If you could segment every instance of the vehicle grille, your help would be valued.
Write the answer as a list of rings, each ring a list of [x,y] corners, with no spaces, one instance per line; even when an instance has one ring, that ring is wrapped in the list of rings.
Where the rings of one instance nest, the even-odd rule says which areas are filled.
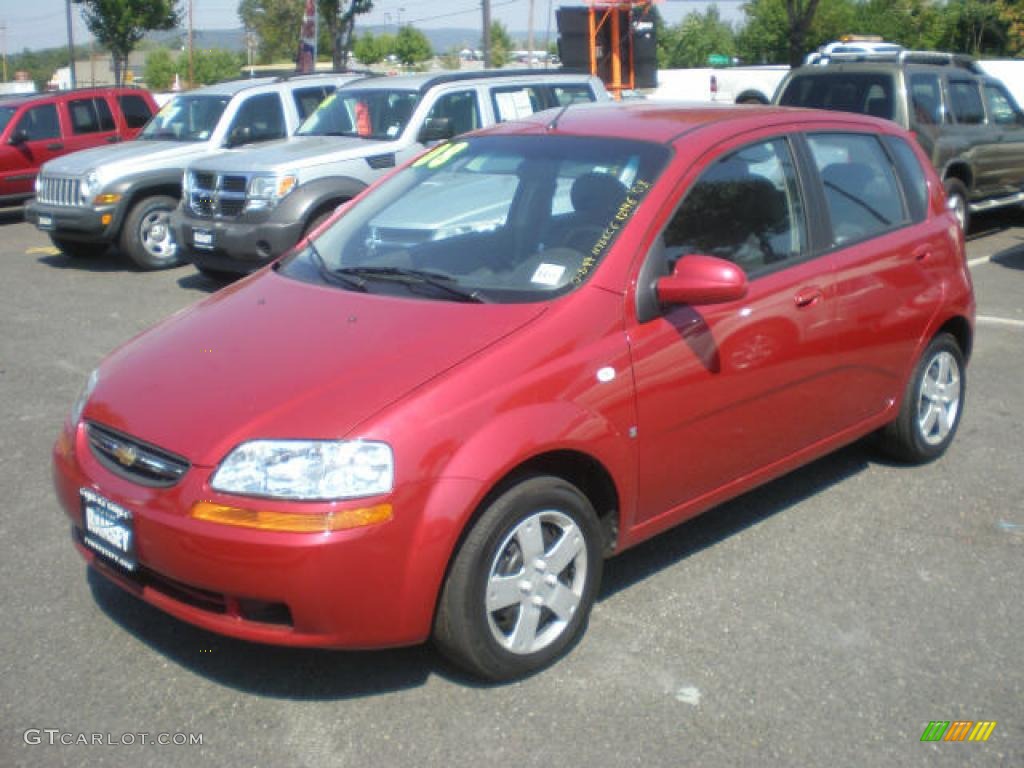
[[[79,187],[80,179],[76,177],[40,176],[41,181],[36,198],[39,203],[61,206],[78,206],[82,204],[79,195]]]
[[[190,467],[188,460],[95,423],[87,423],[88,441],[94,455],[110,471],[138,484],[153,487],[169,487],[175,485]]]
[[[196,215],[205,218],[233,218],[239,216],[244,210],[249,178],[246,174],[220,174],[209,172],[192,172],[188,203],[189,210]]]

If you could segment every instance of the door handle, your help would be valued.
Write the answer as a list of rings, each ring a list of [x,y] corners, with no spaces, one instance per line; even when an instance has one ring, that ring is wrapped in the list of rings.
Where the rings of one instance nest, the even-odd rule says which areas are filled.
[[[919,262],[925,261],[931,257],[932,251],[929,246],[921,246],[914,250],[913,255],[914,259]]]
[[[824,295],[822,289],[815,287],[808,287],[799,291],[794,298],[794,302],[798,308],[803,308],[812,306],[820,301]]]
[[[61,143],[51,143],[46,146],[47,151],[58,151],[63,149],[64,145]]]
[[[116,135],[107,138],[106,141],[108,143],[117,143],[121,141],[121,137]]]

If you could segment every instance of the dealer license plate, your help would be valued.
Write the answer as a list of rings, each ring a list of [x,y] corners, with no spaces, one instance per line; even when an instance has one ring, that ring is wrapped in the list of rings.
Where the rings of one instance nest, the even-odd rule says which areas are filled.
[[[135,555],[133,521],[131,512],[96,493],[90,489],[82,488],[80,492],[82,503],[84,530],[84,543],[102,556],[129,570],[134,570],[137,564]]]
[[[38,228],[45,230],[50,230],[54,229],[54,224],[52,216],[46,215],[38,215]]]
[[[196,248],[212,249],[214,246],[214,236],[212,231],[200,229],[193,229],[193,243]]]

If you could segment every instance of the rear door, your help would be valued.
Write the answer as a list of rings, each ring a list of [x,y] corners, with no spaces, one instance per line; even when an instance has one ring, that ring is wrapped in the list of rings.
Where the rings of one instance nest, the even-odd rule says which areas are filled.
[[[83,96],[69,99],[64,104],[68,119],[65,124],[64,152],[72,152],[106,143],[115,143],[123,140],[118,131],[114,116],[110,106],[103,96]]]
[[[955,121],[954,125],[944,128],[960,142],[962,154],[970,161],[974,174],[973,184],[970,191],[972,200],[998,195],[1001,172],[999,165],[998,134],[986,124],[986,116],[980,86],[976,80],[965,77],[949,76],[948,84],[950,108]]]

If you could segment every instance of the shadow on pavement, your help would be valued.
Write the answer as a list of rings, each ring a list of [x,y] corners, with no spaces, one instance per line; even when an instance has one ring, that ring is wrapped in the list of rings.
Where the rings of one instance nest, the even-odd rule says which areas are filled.
[[[1024,270],[1024,242],[1022,245],[1009,248],[994,254],[991,259],[992,262],[1001,266],[1018,270]]]
[[[966,238],[969,242],[989,235],[998,233],[1021,225],[1024,217],[1019,206],[1009,207],[972,215],[968,232]]]
[[[290,648],[244,642],[209,632],[167,615],[127,593],[87,567],[87,580],[97,604],[112,620],[166,658],[214,682],[253,694],[293,700],[338,700],[370,696],[420,686],[433,674],[468,687],[495,687],[467,677],[447,665],[431,645],[364,652]],[[867,451],[858,444],[819,461],[711,511],[607,562],[600,600],[606,599],[655,573],[675,565],[698,552],[852,476],[868,467]]]
[[[178,285],[182,288],[186,289],[213,293],[230,284],[230,280],[220,280],[194,270],[190,273],[185,275],[177,280]]]
[[[62,253],[51,255],[41,256],[37,262],[54,268],[61,269],[87,271],[101,273],[115,272],[136,271],[127,260],[123,259],[114,249],[108,249],[102,256],[88,257],[72,257]]]
[[[4,208],[0,208],[0,225],[3,225],[19,223],[24,221],[23,209],[20,205],[16,207]]]

